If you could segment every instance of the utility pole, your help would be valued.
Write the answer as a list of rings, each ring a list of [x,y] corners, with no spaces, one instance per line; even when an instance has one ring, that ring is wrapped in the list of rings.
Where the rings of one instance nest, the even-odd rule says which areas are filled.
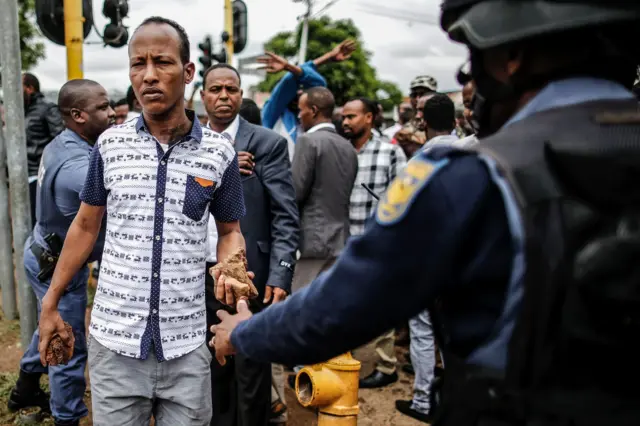
[[[303,24],[300,44],[299,49],[299,53],[298,64],[301,65],[306,61],[306,54],[308,41],[309,21],[311,16],[312,8],[312,0],[305,0],[307,6],[307,10],[303,18]]]
[[[0,57],[3,67],[2,81],[4,92],[6,124],[5,136],[10,188],[10,200],[13,236],[14,258],[20,307],[20,321],[22,345],[25,349],[29,344],[36,327],[36,298],[27,280],[24,265],[23,248],[31,230],[31,220],[26,145],[26,139],[23,98],[17,0],[0,0],[0,29]]]
[[[11,224],[9,210],[9,201],[8,184],[6,176],[7,165],[6,158],[6,149],[1,120],[0,123],[0,287],[2,291],[2,310],[6,319],[12,320],[17,318],[16,293],[14,278],[14,272],[12,254],[12,247]]]
[[[224,27],[229,37],[226,43],[227,63],[232,65],[234,50],[234,34],[233,15],[233,11],[232,0],[225,0],[224,6],[225,18],[225,23]]]
[[[82,0],[64,0],[64,18],[65,42],[67,53],[67,79],[70,80],[83,78],[83,48],[84,30],[83,26],[84,22]]]

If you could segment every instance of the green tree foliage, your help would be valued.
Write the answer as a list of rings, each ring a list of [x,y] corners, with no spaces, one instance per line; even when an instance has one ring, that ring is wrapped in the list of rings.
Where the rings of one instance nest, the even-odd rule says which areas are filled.
[[[22,70],[28,70],[35,66],[39,60],[45,58],[45,45],[41,42],[37,41],[40,35],[35,22],[35,0],[18,0],[18,4],[20,43],[22,66]]]
[[[402,93],[395,83],[387,81],[380,81],[378,87],[377,95],[377,99],[381,104],[384,110],[388,111],[392,110],[394,106],[398,105],[402,102],[403,98],[403,94]]]
[[[351,19],[333,21],[328,17],[324,16],[319,19],[309,20],[307,59],[312,60],[322,55],[344,40],[348,38],[358,41],[358,46],[356,50],[348,60],[338,63],[330,63],[322,65],[319,70],[327,81],[328,87],[334,94],[337,105],[343,105],[349,98],[361,96],[379,100],[387,111],[402,101],[402,94],[395,84],[390,82],[382,82],[377,79],[375,68],[370,65],[371,52],[364,49],[360,36],[360,32]],[[281,32],[272,37],[264,46],[265,51],[271,51],[286,58],[294,58],[297,54],[302,28],[300,24],[296,32]],[[283,73],[267,75],[265,80],[259,84],[258,89],[262,91],[270,92],[283,75]]]

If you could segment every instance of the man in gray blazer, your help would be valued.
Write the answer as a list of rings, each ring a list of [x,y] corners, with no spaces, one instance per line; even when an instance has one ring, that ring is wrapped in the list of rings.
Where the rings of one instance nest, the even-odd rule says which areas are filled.
[[[305,133],[298,137],[292,168],[296,199],[301,217],[301,256],[297,264],[293,282],[293,291],[298,290],[310,283],[322,271],[329,268],[345,245],[349,235],[349,212],[350,196],[358,169],[357,153],[352,144],[337,133],[331,121],[336,102],[331,92],[323,87],[314,87],[306,91],[299,99],[299,118]]]
[[[240,77],[236,69],[226,64],[216,64],[205,72],[203,89],[201,93],[211,128],[229,138],[238,154],[247,215],[239,221],[246,244],[248,268],[255,273],[254,283],[260,294],[259,301],[266,305],[283,301],[290,292],[299,238],[299,218],[291,175],[291,168],[286,140],[271,130],[251,124],[239,116],[242,99]],[[222,367],[214,360],[211,365],[212,381],[213,414],[211,425],[220,426],[267,426],[271,412],[271,365],[258,363],[242,357],[233,357]],[[219,322],[215,311],[228,308],[215,298],[213,281],[207,272],[206,298],[208,326]],[[207,339],[213,337],[207,329]]]

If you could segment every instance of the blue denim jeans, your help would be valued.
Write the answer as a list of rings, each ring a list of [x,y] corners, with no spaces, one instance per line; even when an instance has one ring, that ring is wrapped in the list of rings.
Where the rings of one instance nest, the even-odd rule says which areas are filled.
[[[61,318],[72,326],[75,337],[75,344],[73,358],[65,365],[45,367],[40,363],[40,355],[38,351],[39,333],[37,329],[34,333],[30,344],[24,354],[20,364],[21,370],[30,373],[38,372],[48,374],[51,393],[50,405],[53,417],[58,420],[65,421],[77,420],[88,415],[88,410],[83,400],[86,387],[84,372],[87,361],[87,347],[85,335],[85,316],[87,301],[87,283],[89,271],[85,265],[74,277],[60,301],[58,307]],[[24,261],[27,278],[38,300],[38,317],[40,313],[42,300],[50,285],[50,280],[42,282],[36,277],[40,270],[37,259],[29,248],[34,239],[29,236],[24,248]]]
[[[430,410],[430,392],[432,383],[434,379],[434,372],[436,364],[435,343],[432,326],[428,311],[424,310],[409,321],[410,335],[410,351],[412,364],[414,368],[415,374],[413,399],[411,408],[424,414],[429,414]]]

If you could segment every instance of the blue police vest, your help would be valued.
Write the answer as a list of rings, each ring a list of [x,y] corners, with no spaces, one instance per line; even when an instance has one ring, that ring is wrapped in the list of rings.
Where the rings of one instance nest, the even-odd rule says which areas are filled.
[[[618,426],[636,426],[640,417],[640,392],[636,386],[640,373],[637,361],[640,351],[636,345],[640,334],[640,315],[638,309],[640,290],[638,258],[640,254],[640,191],[636,183],[640,178],[640,116],[635,99],[595,101],[547,110],[523,119],[482,141],[474,150],[486,163],[497,186],[508,184],[510,191],[502,191],[515,250],[510,282],[503,311],[490,338],[465,361],[444,346],[445,372],[442,408],[434,425],[441,426],[565,425],[588,426],[607,424]],[[504,354],[508,355],[505,363],[476,363],[488,358],[487,354]],[[615,362],[605,368],[599,365],[601,359],[615,353]],[[511,205],[517,205],[518,215],[511,214]]]
[[[43,237],[54,232],[63,242],[74,218],[65,216],[60,210],[56,203],[54,190],[56,177],[67,161],[85,159],[88,164],[92,148],[73,131],[66,129],[50,142],[44,150],[39,169],[36,203],[36,214],[37,222],[33,232],[34,239],[40,246],[47,247]],[[98,257],[94,254],[102,252],[102,243],[105,239],[99,237],[91,261]]]

